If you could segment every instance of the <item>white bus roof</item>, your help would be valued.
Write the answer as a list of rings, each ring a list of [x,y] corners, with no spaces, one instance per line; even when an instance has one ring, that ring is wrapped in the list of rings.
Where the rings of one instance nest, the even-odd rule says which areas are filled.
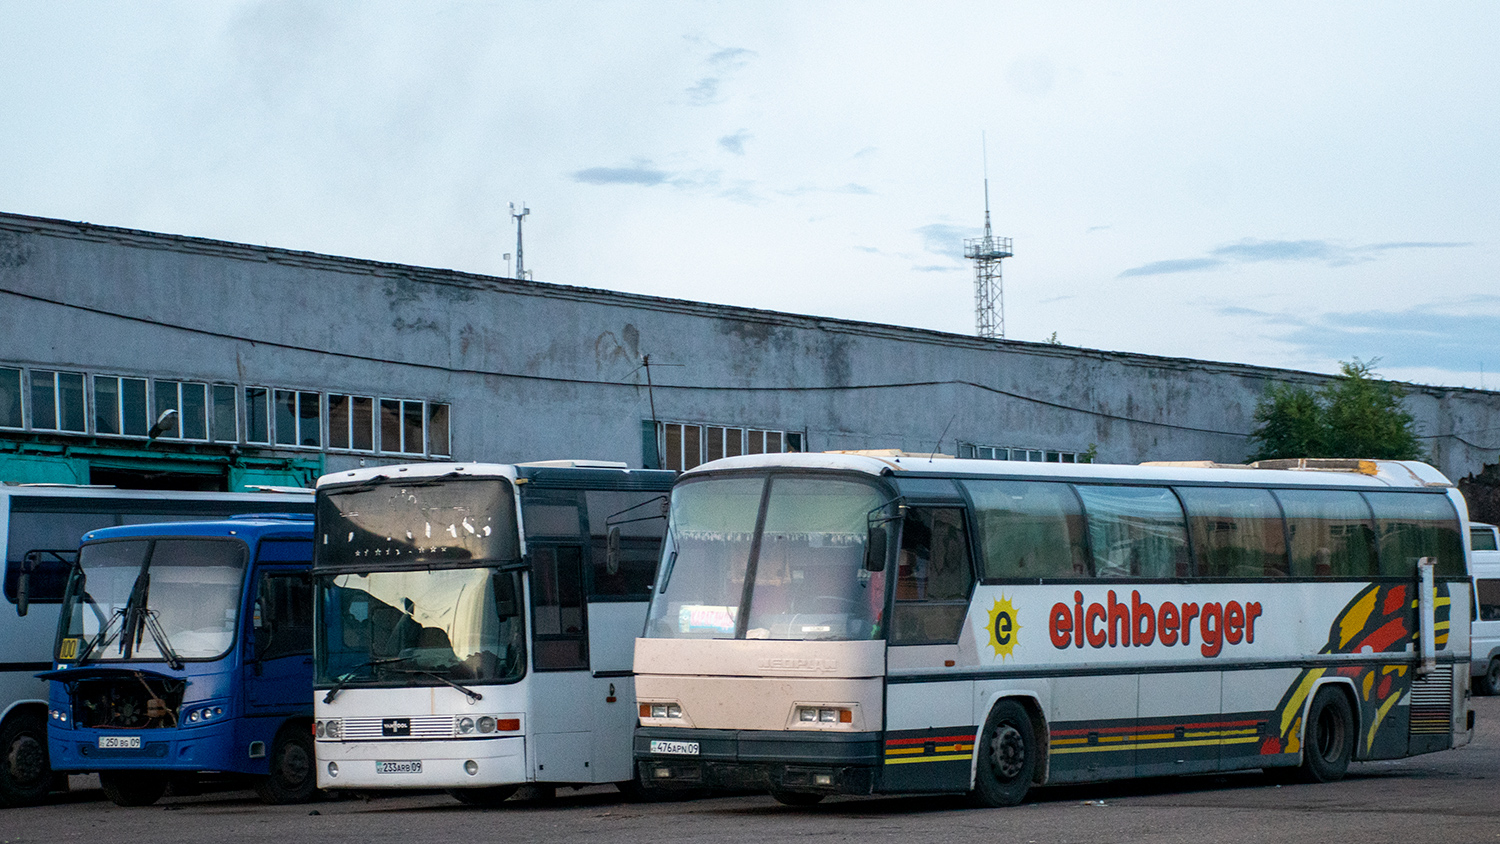
[[[1162,464],[1071,464],[953,458],[945,455],[914,454],[882,450],[874,453],[841,452],[764,454],[725,458],[707,463],[686,472],[685,477],[720,470],[791,468],[851,471],[874,475],[985,475],[1130,481],[1281,485],[1334,485],[1356,487],[1451,488],[1453,483],[1435,468],[1416,461],[1353,460],[1345,461],[1292,461],[1297,468],[1269,468],[1250,465],[1233,466],[1206,462]]]
[[[540,461],[516,464],[471,463],[430,463],[398,464],[363,468],[323,475],[317,480],[317,488],[321,489],[328,486],[363,483],[380,479],[422,478],[426,479],[450,476],[483,477],[499,477],[515,482],[519,476],[518,469],[585,469],[597,471],[615,470],[624,473],[643,470],[631,470],[626,463],[596,460],[569,459]]]

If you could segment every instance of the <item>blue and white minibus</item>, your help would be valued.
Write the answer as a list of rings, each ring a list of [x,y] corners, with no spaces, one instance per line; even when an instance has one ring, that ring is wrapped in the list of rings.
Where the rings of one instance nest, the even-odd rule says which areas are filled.
[[[312,686],[311,515],[253,514],[224,520],[141,525],[101,529],[86,534],[69,578],[56,637],[56,669],[40,675],[51,682],[47,735],[52,768],[63,773],[98,773],[106,795],[120,806],[149,805],[161,797],[172,777],[204,773],[249,775],[266,803],[307,801],[315,792],[311,730]]]

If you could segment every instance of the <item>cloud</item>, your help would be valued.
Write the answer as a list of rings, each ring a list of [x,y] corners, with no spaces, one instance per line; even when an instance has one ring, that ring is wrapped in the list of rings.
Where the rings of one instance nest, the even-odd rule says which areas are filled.
[[[1334,268],[1374,260],[1382,254],[1399,250],[1458,248],[1473,246],[1471,242],[1389,242],[1350,247],[1327,240],[1261,240],[1249,238],[1210,250],[1205,257],[1162,260],[1123,270],[1117,277],[1123,278],[1213,269],[1235,264],[1270,262],[1320,263]]]
[[[914,229],[922,238],[925,251],[946,256],[956,261],[963,260],[963,239],[980,235],[980,229],[974,227],[953,225],[944,223],[933,223]]]
[[[916,272],[933,273],[933,272],[942,273],[950,273],[962,269],[951,265],[914,265],[911,269]]]
[[[733,134],[724,136],[718,139],[718,145],[722,148],[733,154],[741,156],[745,154],[744,143],[753,136],[745,129],[741,129]]]
[[[701,79],[694,85],[686,90],[690,104],[695,105],[708,105],[718,102],[718,90],[720,79],[713,77],[706,77]]]
[[[583,169],[572,173],[573,181],[596,185],[619,184],[654,186],[668,182],[670,174],[645,165],[638,165],[630,167],[596,167]]]
[[[1193,271],[1211,268],[1222,265],[1224,261],[1212,258],[1199,258],[1195,259],[1177,259],[1154,262],[1120,272],[1120,278],[1136,276],[1157,275]]]
[[[709,56],[707,61],[712,65],[729,68],[738,68],[748,64],[749,60],[759,55],[755,51],[743,48],[731,48],[722,48]]]
[[[1219,315],[1257,320],[1271,329],[1269,333],[1310,356],[1338,360],[1379,358],[1383,366],[1394,368],[1423,368],[1464,373],[1474,372],[1479,366],[1500,369],[1500,296],[1489,295],[1419,305],[1400,310],[1356,310],[1307,315],[1285,312],[1267,312],[1239,307],[1219,308]]]

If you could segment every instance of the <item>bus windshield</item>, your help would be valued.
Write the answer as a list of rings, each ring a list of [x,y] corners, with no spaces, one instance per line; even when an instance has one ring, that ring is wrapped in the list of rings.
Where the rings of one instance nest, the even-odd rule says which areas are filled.
[[[321,569],[375,564],[385,568],[407,564],[454,564],[513,561],[520,558],[513,489],[508,480],[492,478],[446,478],[404,482],[384,479],[375,483],[320,491],[317,497],[317,567]]]
[[[680,484],[672,495],[669,532],[659,584],[652,599],[646,634],[647,638],[737,638],[795,640],[842,640],[879,638],[885,590],[885,572],[868,572],[863,565],[872,511],[878,511],[888,498],[876,485],[857,480],[800,475],[711,478]]]
[[[170,539],[113,541],[84,545],[63,605],[64,637],[78,640],[81,659],[129,659],[140,660],[211,659],[224,655],[232,645],[239,616],[241,588],[248,555],[244,544],[233,539]]]
[[[338,685],[429,686],[452,682],[506,682],[520,678],[525,666],[521,592],[517,574],[486,567],[411,571],[379,571],[322,575],[318,578],[319,642],[315,649],[317,683]]]

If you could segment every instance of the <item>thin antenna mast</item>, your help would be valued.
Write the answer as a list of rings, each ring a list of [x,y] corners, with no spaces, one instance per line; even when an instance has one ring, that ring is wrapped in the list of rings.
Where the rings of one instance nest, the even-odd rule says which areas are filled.
[[[516,238],[517,242],[515,255],[516,259],[516,278],[523,279],[528,277],[524,267],[523,248],[523,222],[525,217],[530,214],[530,210],[523,201],[522,209],[518,214],[514,203],[510,203],[510,213],[516,224]]]
[[[977,336],[1003,339],[1005,335],[1004,320],[1002,260],[1013,255],[1011,238],[995,237],[992,231],[988,187],[987,156],[987,139],[982,131],[982,149],[984,182],[984,232],[982,238],[965,239],[965,257],[975,262],[975,308]]]

